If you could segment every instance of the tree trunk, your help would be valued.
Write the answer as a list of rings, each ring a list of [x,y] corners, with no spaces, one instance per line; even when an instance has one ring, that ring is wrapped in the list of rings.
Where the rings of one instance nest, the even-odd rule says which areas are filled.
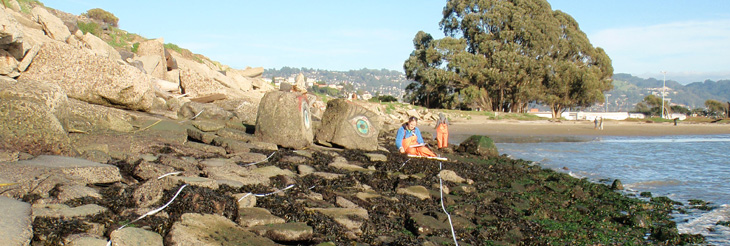
[[[563,108],[562,105],[558,104],[553,104],[555,105],[551,105],[551,109],[552,119],[558,119],[560,116],[561,112]]]

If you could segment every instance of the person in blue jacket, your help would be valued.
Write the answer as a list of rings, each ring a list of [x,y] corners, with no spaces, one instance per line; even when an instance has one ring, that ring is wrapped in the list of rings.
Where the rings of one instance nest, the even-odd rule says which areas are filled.
[[[409,155],[419,156],[424,157],[437,157],[430,149],[423,144],[425,143],[423,139],[420,131],[417,126],[417,118],[412,116],[411,116],[406,124],[405,123],[398,129],[395,142],[397,148],[398,148],[400,153],[405,153]]]

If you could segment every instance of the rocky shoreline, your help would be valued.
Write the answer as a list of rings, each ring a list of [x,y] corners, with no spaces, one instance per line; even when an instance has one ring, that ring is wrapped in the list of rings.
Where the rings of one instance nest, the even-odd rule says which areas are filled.
[[[18,229],[24,233],[8,234],[19,245],[96,245],[105,245],[110,238],[114,245],[184,245],[213,243],[219,245],[334,245],[357,243],[368,245],[436,245],[453,243],[449,221],[441,206],[441,192],[443,188],[443,203],[453,222],[454,233],[460,245],[522,244],[529,245],[560,244],[645,244],[668,245],[703,242],[702,236],[679,234],[669,215],[676,204],[663,196],[644,201],[622,195],[606,185],[580,180],[518,160],[502,156],[486,157],[458,151],[441,152],[453,161],[445,162],[423,159],[408,159],[390,147],[394,132],[382,133],[379,140],[383,149],[369,152],[313,146],[305,150],[252,148],[247,151],[228,153],[224,147],[205,144],[192,137],[199,129],[191,122],[163,120],[153,126],[124,136],[101,133],[77,133],[89,138],[106,137],[120,139],[147,136],[187,136],[181,145],[172,143],[175,139],[150,143],[140,151],[107,155],[102,150],[93,156],[98,162],[69,157],[16,153],[17,160],[0,162],[0,180],[7,185],[0,188],[3,195],[16,198],[0,200],[4,204],[22,204],[23,209],[12,216],[19,216],[18,223],[2,226]],[[230,128],[222,128],[211,134],[253,139],[253,135]],[[169,206],[140,220],[135,219],[169,202]],[[134,220],[123,229],[117,229]]]
[[[79,32],[75,17],[36,5],[27,13],[15,7],[0,11],[3,38],[0,43],[0,119],[0,206],[6,210],[0,216],[0,237],[6,245],[121,245],[439,245],[457,242],[461,245],[528,244],[647,244],[668,245],[702,242],[702,236],[679,234],[669,215],[675,203],[663,197],[647,199],[627,197],[604,185],[577,179],[524,162],[497,155],[489,138],[477,137],[479,144],[465,144],[439,152],[451,162],[407,158],[393,149],[394,129],[410,115],[429,120],[432,116],[428,111],[404,110],[387,113],[385,106],[336,99],[325,104],[311,95],[276,89],[261,81],[262,68],[230,69],[205,59],[197,60],[164,48],[162,40],[140,40],[137,53],[118,51],[92,34]]]

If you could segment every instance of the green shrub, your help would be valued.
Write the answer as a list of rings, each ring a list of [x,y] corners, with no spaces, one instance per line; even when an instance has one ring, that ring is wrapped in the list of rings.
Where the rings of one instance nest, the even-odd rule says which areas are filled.
[[[77,25],[79,28],[83,33],[83,34],[90,33],[98,37],[102,31],[100,26],[96,23],[92,22],[87,23],[79,21],[78,20]]]
[[[118,27],[118,23],[119,19],[111,13],[99,8],[95,8],[87,11],[87,13],[83,14],[92,19],[94,19],[110,25],[114,27]]]
[[[172,43],[167,43],[163,46],[167,49],[173,50],[179,53],[183,53],[181,48],[177,45]]]
[[[28,14],[30,14],[33,7],[37,5],[43,6],[43,5],[40,1],[36,0],[18,0],[18,2],[21,8],[21,12]]]
[[[140,43],[139,42],[135,42],[132,46],[131,52],[136,53],[137,53]]]

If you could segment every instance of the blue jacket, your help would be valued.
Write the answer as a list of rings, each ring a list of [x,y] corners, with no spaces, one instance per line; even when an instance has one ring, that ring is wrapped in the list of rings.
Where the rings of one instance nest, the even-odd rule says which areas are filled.
[[[424,142],[421,133],[418,127],[415,127],[414,130],[408,130],[404,127],[403,126],[398,129],[396,137],[396,146],[399,150],[402,146],[402,142],[404,138],[406,138],[410,137],[415,134],[417,136],[417,140],[419,144],[425,143]]]

